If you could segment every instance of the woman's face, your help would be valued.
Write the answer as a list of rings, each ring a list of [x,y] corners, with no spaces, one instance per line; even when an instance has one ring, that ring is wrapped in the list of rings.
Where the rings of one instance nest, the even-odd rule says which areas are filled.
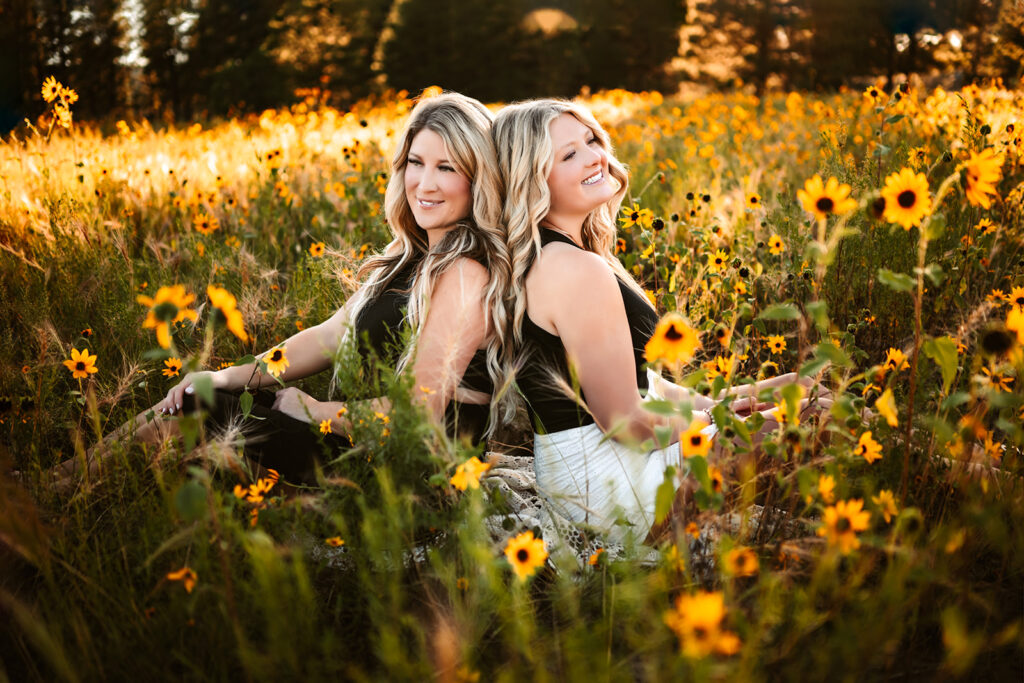
[[[443,139],[432,130],[422,129],[413,139],[409,150],[405,172],[405,187],[406,197],[418,225],[427,232],[429,242],[433,244],[458,221],[469,215],[471,202],[471,181],[457,171]]]
[[[569,217],[585,216],[614,196],[615,189],[609,181],[608,156],[600,141],[592,130],[569,113],[564,113],[550,123],[550,132],[554,153],[553,165],[547,180],[551,199],[550,214]]]

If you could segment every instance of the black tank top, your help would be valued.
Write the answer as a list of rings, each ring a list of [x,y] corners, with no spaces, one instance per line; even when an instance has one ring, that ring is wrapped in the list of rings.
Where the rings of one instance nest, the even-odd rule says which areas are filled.
[[[548,332],[533,322],[527,313],[523,321],[523,365],[517,376],[518,387],[525,399],[535,430],[539,433],[557,432],[594,423],[594,419],[580,403],[585,404],[585,397],[578,386],[574,387],[564,346],[559,337]],[[656,327],[659,317],[648,301],[616,277],[625,308],[633,347],[638,390],[647,390],[648,384],[645,363],[645,347]],[[567,235],[541,227],[541,241],[543,246],[553,242],[562,242],[580,248]],[[580,402],[566,394],[565,387],[570,387],[579,393]]]
[[[413,260],[396,273],[384,291],[363,306],[356,317],[355,326],[361,356],[368,364],[373,356],[392,367],[396,366],[404,350],[402,346],[402,332],[405,325],[405,310],[408,305],[411,284],[419,261]],[[481,440],[487,424],[490,406],[464,403],[452,400],[446,409],[446,420],[450,435],[468,435],[475,444]],[[470,361],[460,383],[460,387],[481,392],[489,396],[493,393],[493,383],[487,368],[485,349],[478,349]]]

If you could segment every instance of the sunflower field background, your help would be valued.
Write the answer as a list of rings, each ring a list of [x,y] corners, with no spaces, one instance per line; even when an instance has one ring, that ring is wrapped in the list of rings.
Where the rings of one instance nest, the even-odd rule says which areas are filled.
[[[843,90],[834,95],[729,93],[668,99],[655,92],[604,91],[581,98],[607,129],[632,178],[616,251],[659,307],[697,335],[676,376],[705,393],[790,371],[821,379],[836,395],[828,419],[799,419],[797,387],[764,397],[787,419],[756,459],[742,445],[723,458],[691,457],[699,508],[668,530],[660,546],[576,557],[507,513],[507,502],[487,481],[487,457],[434,434],[394,377],[381,379],[397,407],[386,417],[353,404],[356,448],[325,468],[320,486],[297,490],[246,469],[230,437],[207,438],[198,424],[183,423],[187,443],[147,447],[116,441],[102,471],[59,487],[49,471],[161,398],[189,367],[219,367],[259,352],[330,316],[352,291],[358,262],[387,241],[381,206],[393,141],[413,103],[404,91],[362,101],[345,112],[328,107],[316,90],[295,106],[222,121],[161,129],[119,121],[107,131],[74,122],[75,91],[49,80],[43,90],[51,116],[0,144],[0,467],[0,678],[11,680],[239,679],[560,680],[959,678],[1016,679],[1024,666],[1024,492],[1022,485],[1024,330],[1024,95],[999,84],[960,90]],[[742,439],[746,426],[722,406],[713,414],[723,436]],[[342,393],[358,392],[363,381],[341,358],[337,380]],[[305,391],[325,398],[328,379],[302,381]],[[488,450],[518,454],[517,444],[493,441]],[[671,361],[678,350],[665,338],[657,355]],[[652,409],[688,413],[689,405],[656,404]]]

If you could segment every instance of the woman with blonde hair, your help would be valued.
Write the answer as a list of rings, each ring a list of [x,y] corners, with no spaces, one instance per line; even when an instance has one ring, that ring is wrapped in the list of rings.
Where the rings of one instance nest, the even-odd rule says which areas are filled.
[[[357,342],[362,362],[369,364],[378,359],[412,374],[417,395],[434,421],[445,424],[449,433],[479,442],[488,430],[489,405],[500,370],[499,355],[506,326],[503,297],[508,284],[510,266],[500,224],[501,197],[490,127],[494,116],[480,102],[453,92],[418,101],[394,152],[385,199],[386,218],[394,238],[379,255],[369,258],[357,273],[363,284],[331,318],[292,336],[282,344],[288,364],[279,377],[287,383],[329,369],[340,345],[349,338]],[[259,392],[251,413],[261,419],[243,423],[246,456],[289,477],[308,481],[319,442],[316,426],[330,420],[329,444],[339,449],[351,444],[343,437],[348,427],[343,403],[317,400],[296,387],[288,387],[271,394]],[[153,409],[161,417],[195,410],[195,384],[208,381],[217,392],[206,423],[218,429],[238,420],[241,389],[274,386],[278,381],[252,364],[187,374]],[[148,420],[142,415],[124,428],[143,441],[159,441],[178,433],[176,420]],[[402,329],[411,328],[411,343],[401,349]],[[374,398],[374,410],[388,411],[387,399]]]
[[[711,439],[716,431],[708,411],[716,402],[666,381],[646,369],[644,351],[659,319],[644,293],[614,255],[615,218],[628,187],[627,171],[613,156],[608,135],[585,108],[564,100],[537,100],[510,105],[498,113],[492,130],[505,192],[503,215],[512,267],[508,302],[509,324],[503,358],[507,374],[513,376],[535,426],[534,465],[538,489],[546,503],[563,517],[621,537],[626,527],[642,540],[653,525],[655,493],[669,465],[681,466],[679,435],[689,425],[657,416],[643,407],[644,394],[692,402],[695,420],[704,417],[704,435]],[[754,397],[761,388],[797,381],[791,374],[756,386],[735,388],[733,396],[746,395],[747,409],[755,408]],[[670,428],[669,446],[641,452],[632,448],[666,430]],[[509,397],[504,410],[514,408]]]

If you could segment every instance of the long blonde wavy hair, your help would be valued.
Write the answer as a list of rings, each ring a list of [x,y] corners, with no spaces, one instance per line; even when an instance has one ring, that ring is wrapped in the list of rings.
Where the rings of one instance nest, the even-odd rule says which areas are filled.
[[[620,185],[611,199],[596,208],[585,218],[582,229],[583,248],[601,257],[621,281],[646,299],[643,290],[614,255],[616,236],[616,217],[628,189],[628,172],[614,156],[610,137],[587,109],[571,101],[556,99],[539,99],[509,105],[498,113],[491,130],[497,152],[499,169],[506,194],[501,218],[506,228],[506,240],[511,261],[511,273],[505,306],[510,315],[505,335],[507,342],[502,354],[503,376],[514,377],[516,366],[521,363],[523,321],[526,314],[527,300],[524,283],[527,273],[542,251],[540,228],[550,209],[551,197],[547,182],[554,163],[554,149],[550,132],[550,123],[563,114],[570,114],[590,129],[608,155],[609,174]],[[514,392],[507,392],[508,398],[502,402],[501,409],[505,419],[510,419],[516,407]]]
[[[367,258],[356,276],[362,281],[349,314],[349,334],[354,333],[356,320],[366,304],[388,289],[398,273],[411,263],[418,263],[410,287],[406,319],[412,330],[412,341],[401,357],[397,370],[401,371],[415,354],[416,341],[435,285],[439,277],[462,257],[472,258],[485,266],[489,274],[483,302],[487,315],[487,367],[496,388],[501,385],[502,367],[500,354],[508,326],[504,296],[508,288],[511,266],[500,222],[502,190],[490,130],[494,116],[480,101],[455,93],[446,93],[418,102],[412,111],[392,157],[390,178],[385,194],[385,213],[393,238],[380,254]],[[469,215],[459,221],[433,248],[429,247],[426,232],[416,222],[405,192],[405,175],[411,142],[421,130],[431,130],[443,139],[455,169],[471,182],[471,206]]]

